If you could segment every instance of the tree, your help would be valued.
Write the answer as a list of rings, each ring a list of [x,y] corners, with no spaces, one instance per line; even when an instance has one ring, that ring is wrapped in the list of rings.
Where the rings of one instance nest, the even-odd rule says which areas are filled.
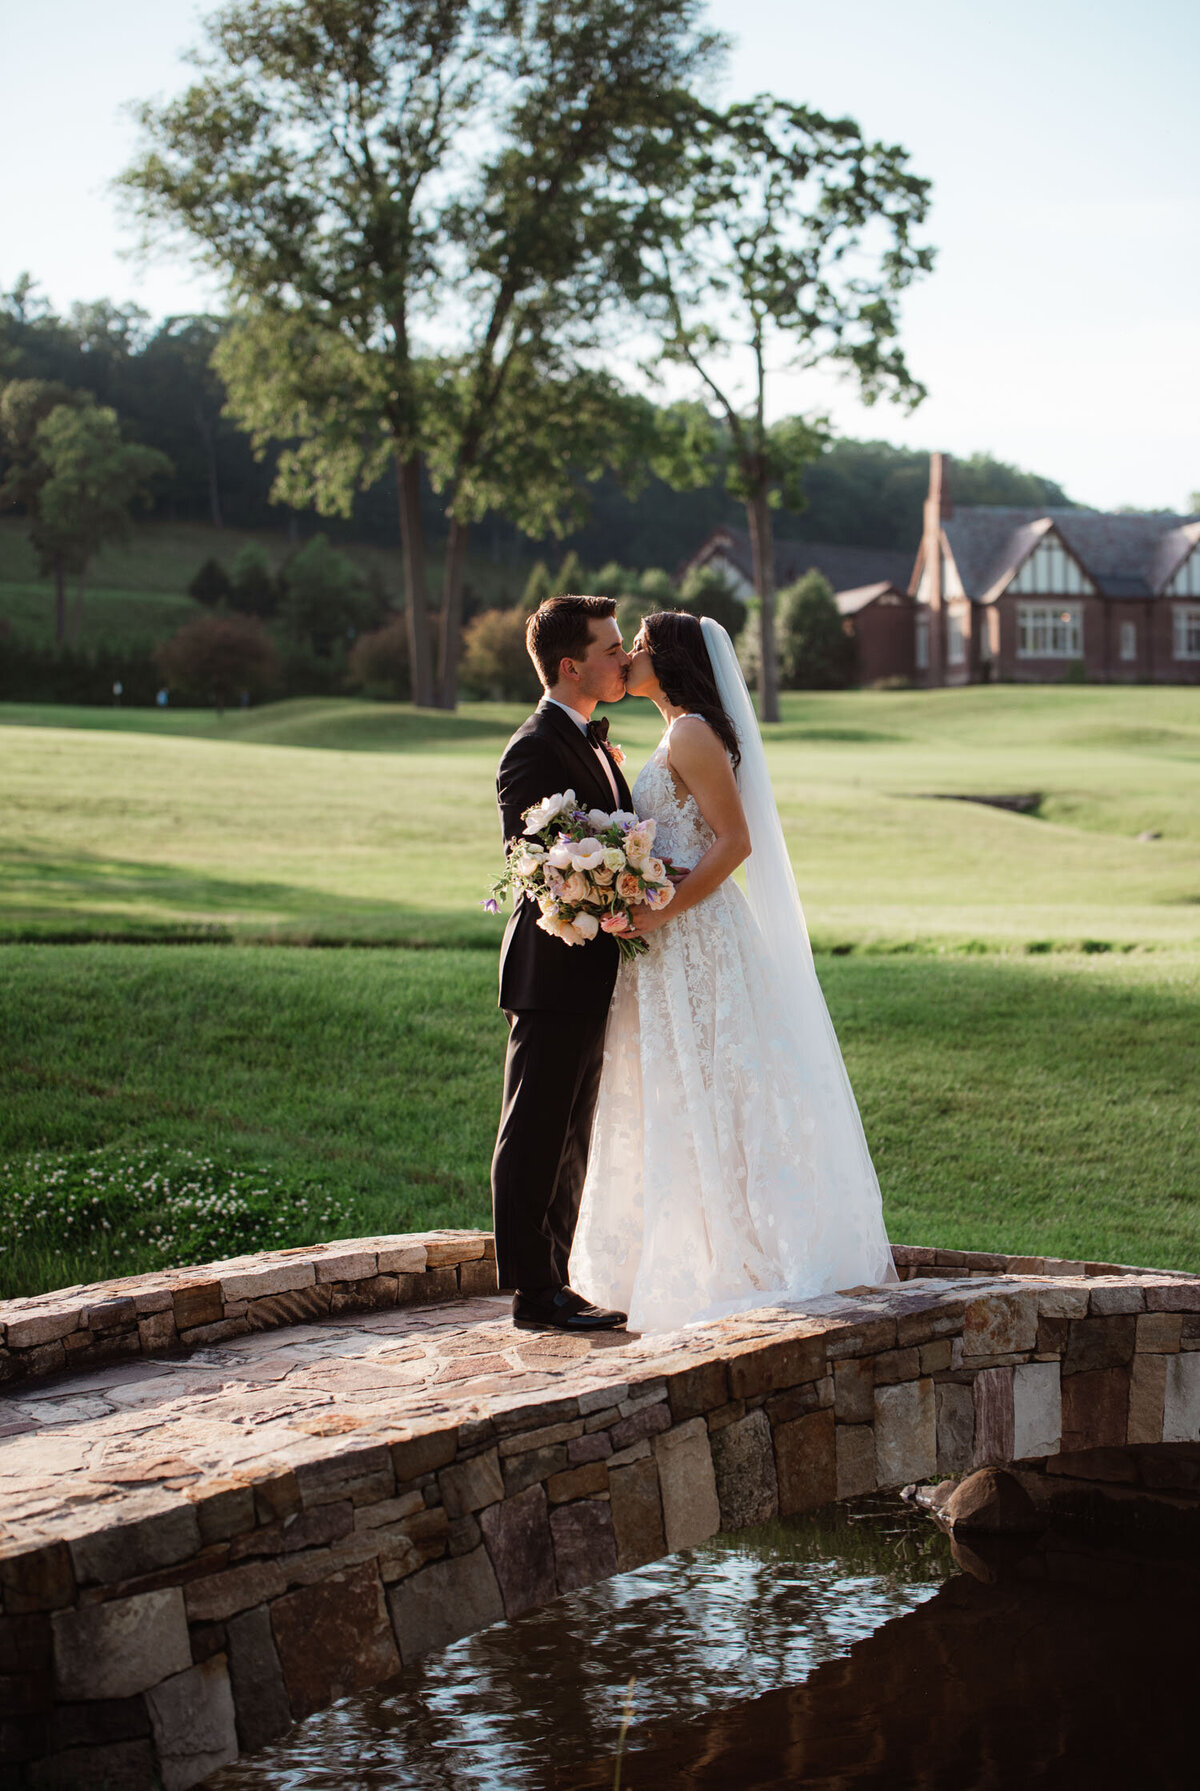
[[[385,696],[396,701],[411,700],[411,674],[407,628],[402,617],[396,616],[379,629],[359,635],[349,654],[349,674],[371,695]]]
[[[221,564],[214,557],[209,557],[202,564],[188,586],[188,594],[196,600],[212,608],[229,601],[232,593],[231,580]]]
[[[855,645],[852,637],[846,633],[831,584],[819,571],[812,569],[778,595],[778,627],[781,681],[785,689],[841,689],[854,680]]]
[[[344,0],[236,0],[209,24],[210,53],[203,78],[172,103],[140,112],[148,149],[124,179],[148,229],[180,229],[228,279],[237,321],[216,356],[235,413],[262,452],[284,439],[274,496],[337,515],[392,462],[397,481],[415,702],[453,704],[469,527],[498,507],[531,534],[559,533],[580,516],[581,484],[610,466],[634,480],[651,459],[670,465],[673,451],[647,454],[654,408],[633,406],[616,382],[587,364],[625,263],[661,226],[656,198],[669,184],[688,87],[712,66],[716,40],[695,30],[695,0]],[[421,465],[426,464],[449,521],[435,690],[420,506]]]
[[[335,640],[349,638],[374,619],[374,604],[352,562],[332,546],[324,533],[315,535],[287,565],[286,594],[281,607],[281,617],[292,636],[308,643],[316,654],[327,657]]]
[[[728,487],[745,505],[750,532],[761,637],[761,704],[764,720],[779,718],[771,509],[803,506],[803,473],[829,436],[823,419],[795,417],[768,424],[768,385],[774,357],[801,371],[826,363],[850,371],[867,403],[885,394],[911,405],[924,396],[897,343],[896,297],[933,259],[912,237],[927,212],[929,183],[910,174],[903,149],[866,140],[853,120],[829,120],[815,111],[762,96],[721,113],[705,109],[680,145],[689,165],[672,237],[654,245],[641,262],[638,291],[657,319],[664,359],[688,367],[725,426],[731,444]],[[723,370],[731,353],[739,358],[731,373]]]
[[[472,619],[464,631],[463,680],[465,687],[477,696],[497,700],[535,701],[540,693],[540,685],[529,658],[525,642],[525,632],[528,614],[522,606],[511,609],[487,611]]]
[[[151,481],[171,473],[170,462],[155,449],[123,441],[116,411],[90,402],[86,394],[68,393],[64,402],[60,388],[42,381],[14,381],[6,387],[0,401],[0,427],[12,462],[0,490],[0,503],[20,505],[31,518],[31,538],[42,571],[55,579],[55,642],[61,649],[68,637],[66,578],[72,574],[78,579],[69,633],[77,639],[89,567],[101,545],[128,537],[132,504],[149,502]]]
[[[235,557],[229,594],[232,607],[242,613],[268,619],[278,611],[280,593],[279,582],[272,570],[270,558],[264,546],[258,542],[252,541],[244,544]]]
[[[700,617],[710,617],[720,623],[735,642],[745,626],[747,617],[747,606],[733,588],[728,576],[722,568],[710,562],[692,569],[684,579],[679,596],[679,606]]]
[[[523,593],[521,606],[527,614],[532,614],[546,601],[555,594],[555,583],[544,560],[538,559],[531,570]]]
[[[187,699],[209,701],[221,712],[245,693],[252,700],[267,694],[278,676],[278,662],[274,646],[262,622],[250,616],[227,614],[198,616],[185,623],[172,638],[155,649],[155,660],[168,685]]]

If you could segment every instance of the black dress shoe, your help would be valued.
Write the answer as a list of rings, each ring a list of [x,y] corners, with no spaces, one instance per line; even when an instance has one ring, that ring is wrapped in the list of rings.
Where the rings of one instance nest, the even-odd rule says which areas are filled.
[[[517,1291],[513,1301],[513,1323],[518,1328],[543,1331],[558,1330],[582,1333],[620,1328],[626,1324],[627,1315],[620,1311],[599,1309],[569,1287],[528,1293]]]

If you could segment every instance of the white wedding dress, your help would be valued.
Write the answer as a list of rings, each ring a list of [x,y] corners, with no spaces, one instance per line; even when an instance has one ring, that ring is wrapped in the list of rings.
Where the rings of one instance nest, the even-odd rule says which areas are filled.
[[[599,1305],[628,1311],[631,1331],[658,1332],[760,1306],[895,1279],[876,1179],[856,1106],[811,959],[797,898],[788,914],[790,870],[771,863],[770,821],[780,829],[767,779],[770,813],[743,794],[754,850],[746,868],[751,902],[732,879],[648,937],[648,951],[620,969],[607,1026],[602,1078],[570,1270],[571,1286]],[[667,760],[669,730],[633,786],[636,812],[657,822],[654,852],[681,867],[693,868],[715,838],[691,795],[681,802]],[[760,845],[777,886],[758,901],[769,931],[755,919],[753,869]],[[748,696],[741,715],[733,714],[751,780],[757,766],[746,735],[751,724],[758,756],[762,751]]]

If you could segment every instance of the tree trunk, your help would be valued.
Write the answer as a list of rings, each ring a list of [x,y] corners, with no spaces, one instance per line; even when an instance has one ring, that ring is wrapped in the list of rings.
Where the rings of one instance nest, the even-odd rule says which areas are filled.
[[[435,703],[423,529],[420,508],[420,458],[412,454],[396,463],[413,702],[417,707],[434,708]]]
[[[223,529],[223,524],[215,448],[214,433],[204,416],[202,403],[198,402],[195,408],[195,420],[204,445],[207,468],[211,525],[217,529]]]
[[[457,704],[457,677],[461,638],[464,573],[469,526],[451,518],[445,561],[439,654],[439,676],[438,707],[453,711]]]
[[[60,650],[65,646],[67,626],[66,578],[64,562],[62,554],[56,554],[53,559],[53,572],[55,587],[55,644]]]
[[[75,597],[70,620],[70,643],[73,649],[78,646],[86,586],[87,573],[85,568],[78,573]]]
[[[757,491],[746,504],[751,545],[754,587],[760,603],[760,719],[764,722],[779,721],[779,675],[775,623],[775,588],[773,542],[770,512],[766,489]]]

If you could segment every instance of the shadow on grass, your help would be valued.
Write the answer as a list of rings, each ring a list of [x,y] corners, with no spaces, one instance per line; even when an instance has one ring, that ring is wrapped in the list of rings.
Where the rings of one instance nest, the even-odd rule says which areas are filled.
[[[477,949],[499,949],[500,924],[472,910],[423,910],[400,903],[380,903],[344,895],[322,899],[319,892],[282,883],[222,878],[197,870],[85,853],[54,853],[9,846],[0,858],[0,941],[15,943],[187,942],[381,946],[460,946]]]
[[[28,950],[0,946],[0,1154],[158,1145],[195,1151],[326,1191],[352,1214],[343,1236],[488,1222],[488,1168],[499,1104],[505,1025],[496,1010],[495,960],[477,951],[334,952],[96,947]],[[1200,988],[1195,959],[947,957],[823,958],[819,967],[880,1177],[891,1236],[902,1241],[1200,1269],[1200,1135],[1195,1125]]]

